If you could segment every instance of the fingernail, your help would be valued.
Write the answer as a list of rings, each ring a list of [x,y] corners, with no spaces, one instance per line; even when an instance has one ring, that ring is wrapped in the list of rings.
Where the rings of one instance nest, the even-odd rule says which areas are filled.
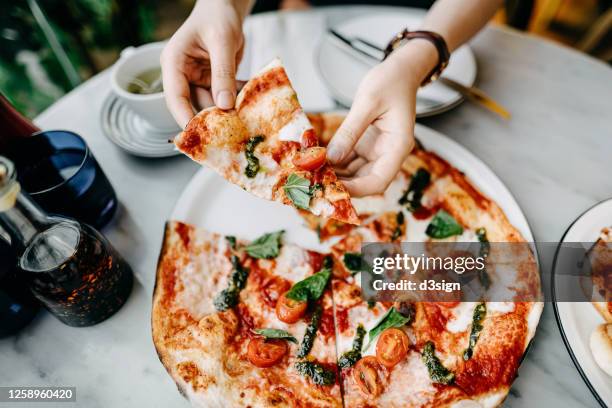
[[[222,109],[229,109],[233,108],[233,95],[230,91],[225,90],[221,91],[217,94],[217,106]]]
[[[342,157],[342,152],[340,148],[338,146],[334,145],[330,145],[327,149],[327,156],[330,162],[338,162]]]

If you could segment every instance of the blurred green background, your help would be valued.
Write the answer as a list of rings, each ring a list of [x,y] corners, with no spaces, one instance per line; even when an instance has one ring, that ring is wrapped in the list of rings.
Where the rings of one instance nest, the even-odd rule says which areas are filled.
[[[111,65],[117,58],[122,48],[169,38],[186,18],[196,0],[7,0],[0,2],[0,91],[25,115],[32,118],[77,85]],[[612,62],[612,0],[507,0],[492,22],[499,24],[508,24],[535,35],[547,37],[591,54],[607,62]],[[431,0],[257,0],[253,12],[281,9],[300,9],[322,5],[344,3],[398,4],[423,6]]]
[[[186,17],[193,6],[194,1],[170,0],[19,0],[0,2],[0,89],[22,113],[31,118],[83,81],[107,67],[114,62],[123,48],[169,37]]]

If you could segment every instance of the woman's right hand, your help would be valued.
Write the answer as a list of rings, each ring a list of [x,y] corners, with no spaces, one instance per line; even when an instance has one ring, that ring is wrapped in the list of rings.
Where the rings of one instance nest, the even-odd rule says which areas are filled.
[[[182,129],[194,115],[193,105],[199,110],[214,105],[222,109],[232,109],[235,103],[236,93],[236,68],[242,56],[244,43],[242,23],[250,8],[251,0],[200,0],[196,4],[191,14],[166,45],[160,57],[162,71],[164,92],[167,106]]]

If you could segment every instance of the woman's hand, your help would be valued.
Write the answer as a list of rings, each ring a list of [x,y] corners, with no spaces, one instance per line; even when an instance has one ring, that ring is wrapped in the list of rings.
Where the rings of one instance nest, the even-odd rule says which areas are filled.
[[[414,146],[414,134],[416,93],[421,83],[437,63],[437,51],[431,43],[423,40],[412,40],[403,47],[395,51],[383,62],[368,72],[361,82],[348,115],[328,145],[328,160],[336,167],[336,171],[351,194],[356,197],[383,193],[399,171],[402,163]]]
[[[230,109],[234,107],[236,94],[236,82],[235,78],[236,68],[242,56],[244,43],[242,23],[250,8],[250,0],[209,0],[197,2],[189,17],[171,38],[161,54],[164,92],[168,108],[182,129],[194,115],[193,106],[200,109],[216,104],[220,109]]]

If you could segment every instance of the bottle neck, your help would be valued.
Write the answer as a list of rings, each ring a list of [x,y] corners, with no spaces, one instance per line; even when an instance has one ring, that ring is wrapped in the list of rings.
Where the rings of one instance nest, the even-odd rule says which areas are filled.
[[[11,245],[18,254],[22,253],[34,236],[48,228],[55,222],[24,192],[18,192],[13,205],[4,209],[0,207],[0,226],[9,236]]]
[[[33,124],[30,120],[25,117],[14,108],[2,93],[0,93],[0,129],[2,129],[0,133],[0,149],[4,149],[10,146],[13,141],[22,137],[29,136],[41,130]]]

